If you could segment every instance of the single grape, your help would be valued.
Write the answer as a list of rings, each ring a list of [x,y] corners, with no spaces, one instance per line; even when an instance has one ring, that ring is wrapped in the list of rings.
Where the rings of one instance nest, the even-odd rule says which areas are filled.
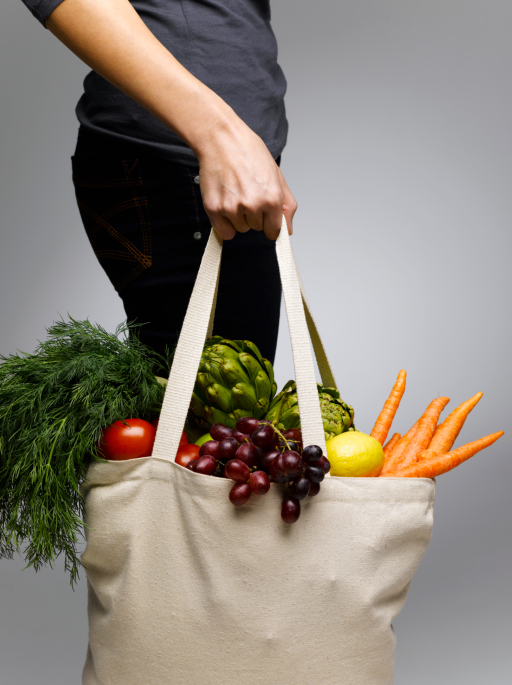
[[[313,464],[317,462],[322,456],[322,450],[319,446],[315,445],[308,445],[303,449],[302,456],[303,461],[308,464]]]
[[[211,440],[204,443],[200,448],[199,452],[199,456],[210,455],[217,459],[218,455],[219,441]]]
[[[297,428],[296,428],[285,430],[282,434],[287,440],[291,440],[302,443],[302,434],[301,430]]]
[[[259,447],[263,447],[270,446],[275,440],[276,435],[274,430],[271,425],[263,425],[253,432],[251,436],[254,444]]]
[[[268,476],[265,472],[258,470],[251,473],[249,480],[249,484],[252,491],[253,492],[258,495],[264,495],[269,491],[270,487],[270,481]]]
[[[287,440],[286,443],[284,440],[280,440],[278,444],[279,447],[284,450],[298,451],[299,449],[299,444],[296,442],[291,440]]]
[[[254,444],[244,443],[239,446],[236,452],[235,457],[246,464],[250,468],[256,465],[258,461],[258,448]]]
[[[236,506],[240,506],[244,504],[248,501],[250,497],[252,492],[251,488],[248,483],[235,483],[231,489],[229,494],[229,498],[232,504]]]
[[[293,497],[286,497],[283,501],[282,505],[281,514],[283,521],[290,524],[296,522],[299,518],[301,509],[299,500]]]
[[[235,454],[239,447],[238,443],[234,437],[227,437],[220,441],[218,449],[218,459],[224,462],[234,458]]]
[[[280,458],[280,462],[276,466],[276,468],[281,469],[284,474],[292,478],[300,474],[303,466],[301,458],[299,454],[294,451],[288,450],[283,452]]]
[[[273,481],[279,483],[283,483],[288,482],[289,478],[288,476],[284,475],[280,469],[282,468],[282,464],[280,463],[281,453],[278,457],[274,458],[270,465],[269,472],[270,476],[272,477]]]
[[[200,473],[206,475],[212,475],[216,467],[216,460],[213,456],[209,455],[205,455],[198,458],[193,470],[197,473]]]
[[[251,436],[248,434],[242,433],[239,431],[235,429],[233,433],[233,437],[236,439],[239,444],[250,442],[252,442]]]
[[[283,462],[283,454],[284,453],[280,452],[271,463],[271,469],[277,474],[281,475],[285,475],[285,466]]]
[[[309,493],[308,493],[310,497],[316,496],[319,493],[320,489],[320,483],[312,482],[311,482],[310,486]]]
[[[236,426],[236,430],[244,434],[252,434],[259,426],[259,420],[255,418],[249,417],[243,417],[237,421]]]
[[[198,458],[192,460],[187,463],[186,468],[192,471],[195,471],[194,466],[198,460]]]
[[[325,474],[327,474],[330,470],[330,463],[326,457],[322,456],[315,465],[317,466],[321,466]]]
[[[315,465],[308,465],[305,470],[304,474],[307,479],[315,483],[319,483],[324,480],[325,476],[324,472],[321,466]]]
[[[221,478],[224,477],[224,469],[219,466],[217,466],[214,471],[213,470],[212,476]]]
[[[228,461],[225,467],[225,475],[232,480],[238,483],[245,483],[249,480],[250,474],[250,470],[248,466],[243,462],[237,459],[233,459]]]
[[[263,470],[268,473],[269,473],[270,466],[272,462],[275,458],[282,453],[278,450],[273,449],[267,452],[263,452],[259,456],[259,468]]]
[[[233,430],[227,426],[220,423],[218,423],[213,425],[210,429],[210,434],[213,439],[219,441],[219,442],[226,438],[232,437],[233,433]]]
[[[302,500],[308,495],[310,491],[311,483],[305,476],[300,476],[292,481],[290,485],[290,495],[298,500]]]

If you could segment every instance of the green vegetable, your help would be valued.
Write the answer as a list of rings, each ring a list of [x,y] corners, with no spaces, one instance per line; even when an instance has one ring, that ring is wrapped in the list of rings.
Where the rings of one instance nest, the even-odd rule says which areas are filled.
[[[273,368],[269,361],[262,357],[256,345],[249,341],[224,339],[218,335],[206,340],[201,360],[189,411],[187,427],[193,436],[199,437],[208,431],[213,424],[222,423],[234,428],[238,419],[247,416],[263,418],[277,389],[274,379]]]
[[[118,420],[135,417],[150,420],[161,407],[165,387],[156,380],[155,372],[168,370],[167,360],[155,355],[138,340],[135,325],[120,325],[113,336],[89,321],[58,321],[48,329],[48,340],[39,344],[34,354],[22,353],[0,358],[0,512],[0,557],[12,558],[15,552],[24,553],[26,564],[38,570],[44,563],[53,566],[58,555],[63,554],[65,569],[70,572],[72,586],[77,581],[80,563],[76,545],[83,536],[83,503],[79,489],[91,460],[101,460],[96,447],[103,429]]]
[[[342,400],[337,389],[327,387],[317,384],[323,424],[326,440],[346,431],[355,431],[353,424],[354,412],[353,408]],[[280,431],[300,427],[300,418],[295,381],[289,381],[273,400],[265,419],[274,423]]]

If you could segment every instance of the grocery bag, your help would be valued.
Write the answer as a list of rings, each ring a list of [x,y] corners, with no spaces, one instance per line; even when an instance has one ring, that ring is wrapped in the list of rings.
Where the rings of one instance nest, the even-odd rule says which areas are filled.
[[[395,636],[391,623],[404,605],[409,585],[430,540],[433,517],[434,480],[409,478],[326,478],[317,497],[303,499],[300,520],[291,526],[280,519],[283,486],[275,483],[264,497],[252,496],[247,504],[235,508],[227,497],[233,482],[196,473],[174,463],[205,340],[212,328],[223,240],[212,230],[181,332],[166,391],[152,457],[90,465],[82,491],[85,499],[87,545],[82,558],[88,581],[89,646],[83,674],[83,685],[390,685],[393,681]],[[301,289],[285,221],[276,245],[290,333],[304,445],[325,445],[308,324],[324,384],[333,385],[332,372]]]

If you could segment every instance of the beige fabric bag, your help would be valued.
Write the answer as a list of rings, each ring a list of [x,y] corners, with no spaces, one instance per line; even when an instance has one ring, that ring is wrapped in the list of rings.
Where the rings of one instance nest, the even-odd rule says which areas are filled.
[[[211,328],[222,244],[212,230],[182,330],[168,384],[153,456],[132,461],[91,464],[83,490],[89,527],[84,557],[89,589],[89,648],[83,675],[83,685],[388,685],[392,683],[395,639],[391,623],[403,606],[411,579],[431,538],[434,482],[428,479],[326,478],[317,497],[304,500],[300,520],[291,526],[281,522],[281,486],[274,484],[264,498],[253,495],[247,504],[237,509],[227,500],[231,482],[190,472],[173,462],[189,403],[205,337]],[[325,446],[307,324],[311,332],[323,381],[334,380],[309,310],[306,317],[286,225],[276,243],[292,344],[304,443]]]

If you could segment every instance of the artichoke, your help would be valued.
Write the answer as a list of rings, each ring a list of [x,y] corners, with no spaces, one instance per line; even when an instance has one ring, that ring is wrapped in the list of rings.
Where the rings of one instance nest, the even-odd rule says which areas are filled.
[[[238,419],[247,416],[258,418],[264,418],[269,409],[277,388],[271,363],[262,357],[257,347],[252,342],[244,340],[227,340],[218,335],[206,340],[201,360],[189,411],[188,420],[189,429],[195,428],[198,433],[206,433],[214,423],[222,423],[234,428]]]
[[[342,400],[337,389],[317,384],[324,430],[326,440],[344,432],[357,430],[353,424],[354,412],[353,408]],[[273,400],[265,418],[275,424],[279,430],[286,430],[300,427],[300,419],[295,381],[289,381],[278,395]]]

